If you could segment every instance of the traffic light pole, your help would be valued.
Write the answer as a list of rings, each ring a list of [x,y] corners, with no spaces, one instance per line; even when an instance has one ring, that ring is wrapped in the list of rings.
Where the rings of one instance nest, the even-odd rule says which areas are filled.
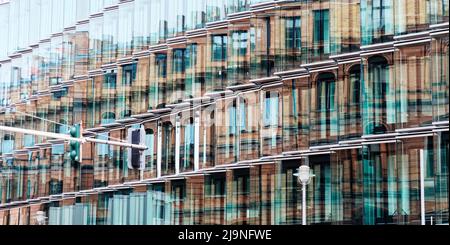
[[[69,141],[74,141],[82,143],[89,142],[104,144],[133,148],[141,150],[146,150],[147,148],[146,146],[127,143],[117,141],[103,140],[93,138],[85,137],[75,138],[70,136],[66,134],[56,133],[47,132],[21,128],[4,126],[0,126],[0,131],[12,132],[16,133],[20,133],[45,137],[50,138],[59,139]]]
[[[81,138],[74,138],[66,134],[55,133],[40,131],[28,129],[16,128],[17,127],[0,126],[0,131],[12,132],[17,133],[21,133],[31,135],[40,136],[50,138],[65,140],[70,141],[74,141],[82,143],[86,142],[85,141],[85,139]]]
[[[88,137],[84,138],[85,141],[90,142],[104,144],[119,146],[130,148],[132,148],[142,150],[147,150],[148,148],[147,146],[134,144],[122,142],[117,141],[103,140],[92,138],[86,138]]]

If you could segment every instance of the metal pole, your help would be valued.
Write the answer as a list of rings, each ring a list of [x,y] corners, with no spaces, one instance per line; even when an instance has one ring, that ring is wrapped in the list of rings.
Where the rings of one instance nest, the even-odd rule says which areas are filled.
[[[120,142],[116,141],[103,140],[92,138],[84,137],[78,138],[74,138],[68,135],[59,133],[55,133],[33,130],[29,129],[25,129],[13,127],[4,126],[0,126],[0,131],[4,131],[32,135],[41,136],[49,138],[59,139],[69,141],[74,141],[82,143],[89,142],[99,143],[104,144],[120,146],[124,147],[135,148],[141,150],[146,150],[147,146],[133,144]]]
[[[302,225],[307,225],[306,220],[306,184],[302,184]]]
[[[420,195],[421,213],[421,225],[425,225],[426,224],[425,215],[425,192],[424,187],[425,189],[424,182],[424,150],[422,149],[420,149],[420,158],[419,162],[420,174]]]

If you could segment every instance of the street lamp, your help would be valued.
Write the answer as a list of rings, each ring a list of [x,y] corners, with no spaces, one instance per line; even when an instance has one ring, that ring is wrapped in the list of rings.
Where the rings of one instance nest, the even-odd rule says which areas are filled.
[[[41,211],[37,211],[36,214],[35,218],[36,220],[37,225],[45,225],[47,219],[49,219],[45,216],[45,212]]]
[[[310,173],[310,167],[306,165],[299,166],[298,173],[294,174],[294,176],[297,176],[299,184],[302,184],[302,225],[306,225],[306,187],[310,182],[312,177],[314,177],[315,176]]]

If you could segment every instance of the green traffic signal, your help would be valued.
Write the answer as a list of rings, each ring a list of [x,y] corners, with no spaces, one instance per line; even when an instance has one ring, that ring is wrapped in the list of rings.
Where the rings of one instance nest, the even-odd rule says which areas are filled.
[[[77,125],[76,125],[72,127],[69,132],[71,136],[72,137],[79,137],[78,134],[78,130]]]

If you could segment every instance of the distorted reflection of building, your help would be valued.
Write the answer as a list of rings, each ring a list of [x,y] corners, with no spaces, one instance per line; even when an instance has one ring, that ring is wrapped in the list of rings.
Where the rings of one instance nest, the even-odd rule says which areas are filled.
[[[288,1],[254,0],[13,0],[0,2],[0,125],[65,134],[71,125],[82,121],[85,137],[127,141],[128,128],[145,128],[143,170],[129,169],[127,148],[120,146],[88,142],[82,145],[83,161],[77,165],[68,158],[68,142],[30,135],[0,131],[0,224],[73,224],[96,225],[123,224],[302,224],[301,187],[294,175],[301,164],[308,163],[315,176],[307,187],[307,224],[448,224],[449,101],[448,0],[310,0]]]

